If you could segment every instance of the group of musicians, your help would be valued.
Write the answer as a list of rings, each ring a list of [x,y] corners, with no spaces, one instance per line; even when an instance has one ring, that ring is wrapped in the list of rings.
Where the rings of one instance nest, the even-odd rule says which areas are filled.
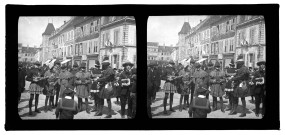
[[[96,61],[94,67],[89,71],[86,70],[86,63],[81,63],[80,67],[77,63],[74,63],[73,68],[68,67],[64,64],[62,64],[57,60],[47,65],[41,67],[39,62],[35,62],[32,68],[28,71],[23,68],[23,64],[19,62],[18,74],[19,92],[18,101],[20,102],[21,93],[25,90],[25,81],[30,81],[29,91],[30,95],[29,106],[29,115],[33,115],[32,108],[32,103],[35,96],[35,108],[34,112],[41,113],[40,109],[38,107],[39,95],[42,94],[46,95],[44,110],[46,112],[55,110],[56,118],[63,119],[73,119],[74,115],[81,111],[85,110],[90,115],[90,110],[88,99],[90,94],[94,100],[94,106],[91,111],[92,112],[96,112],[94,116],[102,116],[103,114],[104,99],[107,99],[108,109],[106,118],[112,118],[112,111],[111,98],[120,97],[121,103],[121,117],[125,119],[125,107],[128,102],[128,118],[134,118],[136,113],[136,69],[133,63],[126,61],[123,64],[124,70],[120,73],[113,70],[110,65],[108,58],[107,56],[103,61],[101,66],[99,61]],[[78,99],[78,104],[74,99],[74,94]],[[54,100],[54,95],[57,98]],[[85,102],[83,103],[82,98]]]
[[[251,68],[246,67],[242,56],[239,56],[235,63],[233,59],[229,65],[231,67],[222,70],[218,59],[214,65],[210,60],[207,64],[204,60],[203,64],[196,62],[192,57],[189,64],[185,68],[182,64],[176,65],[172,60],[166,65],[158,65],[156,61],[151,61],[148,66],[147,77],[147,109],[149,117],[152,117],[151,108],[151,104],[156,101],[156,92],[161,91],[165,93],[163,104],[164,109],[163,114],[169,114],[166,108],[167,106],[167,99],[170,98],[169,109],[170,112],[176,112],[173,108],[173,97],[175,93],[180,94],[179,111],[181,111],[189,106],[189,117],[204,118],[212,111],[221,110],[221,112],[230,111],[228,115],[236,115],[237,113],[238,102],[240,97],[242,104],[242,110],[239,117],[245,117],[247,111],[245,97],[250,96],[255,97],[255,115],[259,118],[260,110],[260,103],[263,103],[262,108],[262,117],[265,113],[265,99],[266,95],[265,90],[265,61],[261,61],[257,62],[259,69],[255,71]],[[227,107],[224,107],[224,98],[229,99]],[[209,96],[210,94],[213,100],[212,103],[212,108],[210,107]],[[184,97],[184,105],[181,104]],[[189,105],[189,95],[191,96]],[[220,99],[218,104],[217,98]]]

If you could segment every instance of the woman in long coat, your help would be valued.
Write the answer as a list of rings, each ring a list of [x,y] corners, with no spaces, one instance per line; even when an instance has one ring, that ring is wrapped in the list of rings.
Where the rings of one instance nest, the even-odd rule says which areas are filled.
[[[223,89],[223,83],[225,83],[225,72],[221,70],[220,69],[220,63],[217,61],[216,60],[215,67],[216,69],[211,72],[210,75],[210,81],[211,87],[210,85],[211,93],[212,97],[213,95],[213,111],[217,110],[217,97],[220,97],[221,111],[224,112],[223,103],[223,99],[222,97],[224,94],[225,93]]]

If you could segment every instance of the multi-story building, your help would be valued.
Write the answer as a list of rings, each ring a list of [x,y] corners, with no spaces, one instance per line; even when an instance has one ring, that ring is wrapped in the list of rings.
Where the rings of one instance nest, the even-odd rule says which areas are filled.
[[[168,46],[162,45],[164,46],[158,46],[158,55],[157,60],[162,61],[168,61],[172,60],[172,58],[171,54],[173,51],[174,50],[173,47],[169,46]]]
[[[158,49],[159,43],[157,42],[147,42],[147,59],[149,64],[149,61],[155,60],[159,60],[157,59],[158,53]]]
[[[36,48],[35,46],[33,47],[29,47],[29,44],[27,47],[23,46],[21,45],[23,44],[18,44],[18,60],[24,62],[28,62],[32,63],[37,61],[39,60],[39,56],[38,56],[41,49],[42,48]]]
[[[229,66],[229,63],[232,61],[230,60],[235,58],[235,39],[236,31],[235,33],[236,23],[236,16],[227,15],[225,16],[220,16],[215,22],[211,23],[211,49],[209,60],[210,60],[214,63],[218,59],[220,63],[222,68],[226,67],[224,66]]]
[[[237,34],[236,39],[236,57],[240,55],[242,55],[244,59],[246,67],[247,66],[255,67],[257,66],[256,64],[258,61],[265,60],[266,56],[265,55],[266,48],[265,33],[265,26],[264,17],[262,16],[253,16],[249,15],[243,16],[239,15],[238,17],[237,15],[237,23],[236,30]]]
[[[190,22],[184,22],[184,23],[179,33],[178,34],[179,38],[178,40],[178,44],[176,44],[177,49],[176,58],[177,61],[175,62],[180,61],[184,59],[187,58],[188,54],[187,56],[187,50],[188,50],[187,48],[188,44],[186,42],[186,37],[189,32],[191,28],[190,24],[188,23]]]
[[[94,67],[95,61],[98,60],[99,60],[100,42],[100,17],[83,17],[80,23],[76,24],[75,27],[75,50],[74,61],[78,63],[79,65],[82,61],[83,62],[87,63],[87,69]]]
[[[136,27],[135,18],[131,16],[104,16],[102,17],[101,17],[100,38],[100,61],[102,61],[104,57],[109,57],[109,60],[112,68],[122,68],[122,66],[123,62],[127,60],[135,64],[135,67],[137,62],[136,47]]]
[[[55,30],[54,25],[52,23],[48,23],[48,24],[43,34],[42,35],[42,43],[40,47],[42,48],[42,51],[40,52],[42,63],[43,63],[51,58],[48,57],[50,57],[49,54],[50,54],[49,39],[51,35]]]

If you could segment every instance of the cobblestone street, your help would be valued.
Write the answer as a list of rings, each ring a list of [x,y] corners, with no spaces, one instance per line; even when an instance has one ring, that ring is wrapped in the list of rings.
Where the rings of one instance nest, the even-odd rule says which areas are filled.
[[[31,116],[29,116],[29,108],[28,104],[30,96],[28,92],[29,85],[30,83],[26,81],[26,91],[22,93],[21,100],[18,106],[18,112],[21,119],[56,119],[55,113],[55,109],[54,108],[52,112],[50,111],[44,112],[45,95],[41,94],[39,97],[39,100],[38,107],[41,112],[42,113],[37,113],[33,112],[33,115]],[[105,119],[104,117],[106,116],[107,112],[107,104],[105,99],[105,101],[103,111],[103,115],[101,116],[95,116],[93,115],[97,112],[90,112],[90,114],[87,114],[86,111],[82,111],[75,115],[74,118],[75,119]],[[120,105],[114,103],[115,100],[116,102],[116,98],[112,98],[114,99],[111,99],[112,105],[112,118],[110,119],[121,119],[120,112],[121,108]],[[90,100],[88,101],[93,103],[88,105],[92,108],[94,104],[94,100]],[[35,108],[34,107],[35,101],[34,99],[33,104],[32,111],[34,111]],[[75,95],[75,99],[77,102],[77,98]],[[127,105],[126,108],[127,110]]]
[[[176,93],[174,94],[173,105],[173,109],[177,112],[172,112],[168,111],[168,113],[167,115],[163,114],[163,103],[164,93],[162,92],[157,92],[156,98],[156,102],[152,103],[152,108],[153,118],[189,118],[188,109],[187,107],[187,110],[182,110],[182,112],[179,111],[179,104],[180,94]],[[253,103],[250,103],[251,97],[246,97],[246,106],[247,110],[246,113],[246,117],[239,117],[242,108],[241,103],[241,101],[239,101],[239,105],[237,111],[238,113],[235,115],[229,115],[227,114],[231,111],[225,111],[225,113],[222,113],[220,109],[219,100],[218,98],[218,108],[219,110],[212,112],[208,114],[207,118],[234,118],[241,119],[239,118],[246,119],[260,119],[262,118],[261,115],[258,117],[256,117],[254,112],[255,106]],[[224,109],[228,104],[228,99],[224,99]],[[212,106],[212,97],[210,94],[209,98]],[[169,98],[168,99],[168,104],[166,107],[167,110],[169,110]]]

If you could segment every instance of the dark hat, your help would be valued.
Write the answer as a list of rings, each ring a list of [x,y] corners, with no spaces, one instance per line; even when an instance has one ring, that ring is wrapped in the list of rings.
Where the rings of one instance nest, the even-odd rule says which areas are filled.
[[[208,68],[209,67],[213,66],[213,64],[211,60],[208,64]]]
[[[33,64],[36,65],[40,66],[41,65],[40,62],[37,61]]]
[[[97,59],[95,62],[95,67],[100,67],[100,63]]]
[[[57,59],[54,63],[54,65],[61,65],[60,61],[58,60]]]
[[[61,69],[66,69],[67,67],[64,63],[62,66],[61,64]]]
[[[196,61],[192,58],[194,57],[191,57],[190,63],[194,64],[195,62]]]
[[[202,67],[201,66],[201,64],[199,63],[195,63],[195,67],[198,68]]]
[[[243,55],[240,54],[237,59],[237,62],[243,62],[244,60],[243,59]]]
[[[73,67],[78,67],[78,65],[76,61],[73,65]]]
[[[66,88],[63,93],[65,95],[73,95],[74,94],[74,90],[73,92],[70,88]]]
[[[174,65],[175,65],[174,61],[172,59],[171,61],[170,59],[169,64]]]
[[[84,63],[81,63],[80,68],[86,68],[86,63],[82,62]]]
[[[258,66],[263,65],[267,64],[266,63],[266,61],[261,61],[257,62],[257,64]]]
[[[218,60],[216,60],[215,67],[220,67],[220,64]]]
[[[231,66],[235,66],[234,59],[231,59],[231,61],[229,65]]]
[[[204,88],[203,87],[203,83],[204,82],[200,81],[198,83],[198,89],[196,90],[197,94],[206,92],[208,90]]]
[[[109,58],[110,57],[104,57],[103,62],[102,60],[102,65],[110,65]]]
[[[125,67],[129,65],[129,66],[133,66],[134,64],[129,61],[125,61],[122,66]]]

